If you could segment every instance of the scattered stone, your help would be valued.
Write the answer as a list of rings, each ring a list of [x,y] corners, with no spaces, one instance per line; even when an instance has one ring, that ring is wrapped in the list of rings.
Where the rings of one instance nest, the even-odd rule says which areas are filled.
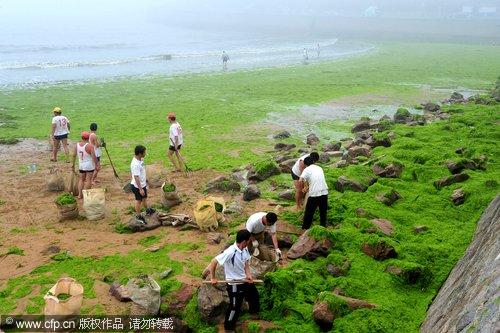
[[[413,229],[413,233],[416,234],[422,233],[428,231],[429,228],[427,226],[423,225],[418,225],[420,226],[415,226]]]
[[[395,132],[389,132],[388,135],[387,135],[390,140],[392,140],[396,139],[397,135]]]
[[[376,305],[363,300],[353,298],[345,296],[338,294],[335,295],[347,302],[348,307],[352,310],[354,310],[362,308],[366,308],[370,309],[378,307]]]
[[[208,242],[212,244],[220,244],[222,240],[226,239],[222,233],[210,233],[212,234],[208,234],[207,237]]]
[[[377,218],[378,219],[373,219],[370,221],[379,231],[388,236],[392,236],[393,232],[393,228],[394,229],[392,224],[389,220]]]
[[[388,244],[384,240],[380,240],[375,244],[364,243],[362,246],[362,252],[371,257],[375,259],[380,261],[385,260],[391,258],[396,258],[397,254],[393,246]]]
[[[226,310],[229,305],[229,298],[225,289],[225,286],[220,285],[214,286],[210,284],[202,284],[198,291],[197,303],[199,312],[202,320],[209,323],[216,323],[223,320],[224,315]]]
[[[343,193],[347,189],[351,190],[355,192],[364,192],[367,190],[367,186],[364,185],[349,179],[348,178],[344,176],[340,176],[334,184],[335,189],[338,191]]]
[[[287,131],[283,131],[278,133],[273,136],[274,139],[285,139],[290,137],[292,135]]]
[[[309,149],[305,148],[300,148],[297,150],[299,154],[305,154],[309,153]]]
[[[239,202],[235,201],[233,201],[226,206],[225,214],[233,214],[238,215],[242,213],[243,212],[243,208],[241,204]]]
[[[373,165],[372,170],[377,176],[385,178],[399,178],[403,170],[403,165],[397,164],[392,163],[384,167],[384,166],[378,163],[377,163]]]
[[[486,168],[485,165],[485,161],[481,161],[478,157],[478,159],[469,160],[467,159],[463,159],[457,162],[453,161],[450,161],[446,162],[446,165],[449,170],[452,174],[457,174],[461,172],[466,169],[472,170],[476,170],[479,169],[483,170]]]
[[[118,301],[123,302],[127,302],[132,301],[130,294],[124,285],[120,285],[117,281],[110,286],[109,292],[111,296],[115,297]]]
[[[280,249],[288,248],[286,249],[288,249],[292,247],[294,243],[292,236],[287,234],[279,234],[277,235],[278,241],[278,245]]]
[[[464,97],[465,96],[458,92],[453,92],[450,98],[449,97],[449,102],[454,103],[464,103],[466,101]]]
[[[154,245],[152,246],[148,248],[147,247],[147,251],[152,252],[153,252],[153,253],[158,251],[162,248],[158,245]]]
[[[350,262],[346,259],[341,265],[329,264],[327,265],[326,269],[331,276],[335,277],[346,276],[350,268]]]
[[[278,151],[285,150],[285,151],[290,150],[296,147],[296,145],[295,144],[277,143],[276,145],[275,143],[274,149]]]
[[[452,194],[450,198],[455,205],[460,205],[464,203],[466,196],[465,191],[464,193],[463,189],[459,188],[460,189],[456,189]]]
[[[324,332],[330,331],[333,327],[333,322],[335,319],[333,312],[329,308],[328,303],[324,302],[316,302],[313,308],[313,318],[315,322],[320,328]]]
[[[372,136],[369,137],[369,138],[365,140],[365,143],[369,146],[373,148],[381,146],[386,147],[390,147],[392,144],[391,139],[390,141],[389,137],[375,138]]]
[[[320,153],[319,156],[319,161],[320,163],[324,163],[325,164],[330,162],[330,157],[328,153]]]
[[[255,257],[251,257],[249,267],[250,265],[250,270],[252,275],[254,279],[263,279],[267,273],[275,271],[277,267],[277,262],[275,261],[264,261],[259,259]]]
[[[338,158],[343,156],[343,152],[341,151],[330,151],[326,152],[329,156],[331,158]]]
[[[396,191],[392,189],[391,191],[385,193],[381,193],[377,194],[375,198],[379,201],[383,203],[388,206],[392,206],[395,202],[401,198],[400,194]]]
[[[406,263],[401,267],[397,265],[390,265],[386,268],[386,272],[398,277],[402,279],[405,284],[412,285],[419,283],[423,284],[427,284],[430,280],[429,278],[431,274],[425,267],[419,264],[413,263]]]
[[[122,189],[124,193],[132,193],[132,189],[131,186],[132,186],[130,182],[129,182],[125,184]]]
[[[412,116],[410,112],[405,108],[399,108],[396,112],[393,117],[394,122],[396,123],[403,124],[408,122],[412,120]]]
[[[401,267],[393,265],[390,265],[386,268],[385,272],[389,273],[393,275],[399,276],[403,273],[403,269]]]
[[[348,149],[348,157],[352,159],[357,157],[360,156],[370,157],[372,154],[371,150],[369,146],[356,146]]]
[[[375,215],[371,213],[366,211],[365,209],[361,208],[357,208],[355,211],[357,217],[366,218],[378,218]]]
[[[437,114],[437,118],[441,120],[446,120],[451,118],[451,115],[449,113],[443,112],[441,112]]]
[[[293,259],[304,258],[309,260],[313,260],[319,257],[326,257],[328,254],[328,252],[333,245],[331,241],[327,239],[323,240],[316,240],[315,238],[308,236],[309,231],[307,231],[301,235],[297,241],[290,249],[287,254],[287,259]]]
[[[44,255],[51,255],[59,253],[61,250],[59,246],[55,245],[51,245],[49,246],[41,252]]]
[[[208,193],[221,192],[227,192],[231,191],[235,192],[239,192],[241,188],[240,184],[234,179],[232,177],[220,176],[208,182],[206,186],[206,190]]]
[[[430,102],[427,103],[423,104],[422,104],[424,111],[431,112],[436,112],[440,110],[441,108],[438,104]]]
[[[341,160],[337,162],[334,165],[335,168],[343,168],[348,166],[350,164],[345,160]]]
[[[319,139],[315,134],[312,133],[308,135],[306,139],[306,143],[311,146],[317,145],[318,144],[320,140]]]
[[[325,152],[338,151],[341,149],[341,142],[336,142],[334,143],[328,143],[324,145],[323,146],[322,150]]]
[[[290,173],[294,164],[295,164],[297,160],[296,158],[292,158],[280,163],[279,166],[281,172],[284,173]]]
[[[291,155],[283,155],[279,156],[277,156],[273,159],[279,164],[282,163],[293,158],[293,156]]]
[[[159,276],[160,279],[164,279],[168,277],[171,273],[173,270],[171,268],[167,268],[167,269],[160,273]]]
[[[284,191],[280,193],[279,194],[279,198],[283,200],[287,200],[291,201],[295,200],[295,190],[289,189]]]
[[[246,201],[250,201],[256,199],[260,197],[261,193],[260,189],[257,186],[253,185],[249,185],[244,191],[243,196],[243,200]]]
[[[354,133],[365,131],[370,129],[371,128],[371,124],[369,119],[365,119],[359,121],[351,127],[351,132]]]
[[[173,316],[181,316],[183,312],[187,305],[194,295],[194,291],[192,286],[185,284],[183,284],[180,289],[172,293],[169,297],[170,301],[165,311],[165,315],[170,317]],[[176,332],[178,331],[178,327],[175,325]]]
[[[434,186],[439,190],[444,187],[455,183],[462,182],[463,182],[469,179],[471,177],[467,174],[461,173],[457,174],[454,174],[454,175],[442,178],[434,182]]]
[[[255,164],[253,170],[250,171],[247,177],[249,181],[262,181],[267,179],[275,175],[279,175],[281,173],[280,169],[276,163],[272,160],[265,160]]]
[[[461,147],[457,149],[456,148],[455,153],[460,155],[463,154],[466,149],[465,147]]]

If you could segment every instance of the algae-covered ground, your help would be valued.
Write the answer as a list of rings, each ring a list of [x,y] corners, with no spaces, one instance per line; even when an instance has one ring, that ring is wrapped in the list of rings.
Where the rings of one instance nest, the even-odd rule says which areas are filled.
[[[276,324],[275,332],[318,332],[319,328],[312,320],[313,305],[319,297],[329,301],[338,314],[332,332],[417,332],[429,304],[472,238],[476,222],[489,202],[499,191],[499,106],[470,104],[445,106],[452,118],[421,126],[396,125],[379,135],[384,136],[392,130],[396,136],[391,147],[374,148],[374,156],[382,165],[396,162],[405,166],[401,177],[396,179],[381,178],[364,193],[335,191],[333,184],[340,175],[362,182],[373,176],[370,163],[340,169],[324,166],[330,190],[329,200],[328,229],[314,227],[315,235],[333,240],[334,247],[329,256],[312,261],[298,260],[266,276],[265,285],[259,287],[263,307],[261,317]],[[163,122],[167,112],[176,111],[186,134],[186,157],[193,168],[212,168],[224,171],[269,157],[263,152],[274,144],[268,138],[277,128],[262,125],[261,121],[271,112],[286,112],[292,108],[327,102],[337,97],[369,94],[391,96],[409,100],[426,84],[444,88],[490,89],[497,77],[500,66],[500,48],[480,45],[406,44],[380,44],[373,53],[362,57],[315,65],[231,73],[163,78],[137,79],[103,83],[71,84],[0,92],[0,116],[9,120],[9,126],[0,127],[0,138],[46,137],[52,109],[54,105],[60,105],[73,123],[72,139],[91,122],[96,121],[120,170],[126,172],[133,146],[140,142],[148,146],[148,162],[165,158],[167,124]],[[80,257],[64,253],[54,255],[51,263],[40,266],[28,274],[0,283],[0,314],[12,313],[24,298],[24,313],[41,313],[43,306],[43,295],[61,275],[69,274],[85,286],[85,298],[96,299],[94,285],[98,282],[124,281],[140,273],[157,274],[170,267],[173,271],[169,279],[160,280],[163,297],[178,289],[181,283],[176,278],[188,262],[178,260],[179,254],[196,252],[198,256],[203,257],[204,244],[184,242],[168,245],[156,252],[137,250],[126,254]],[[487,157],[486,170],[465,170],[470,179],[436,190],[434,181],[450,174],[443,162],[471,158]],[[360,251],[363,243],[375,243],[381,240],[395,247],[397,258],[379,262]],[[369,215],[390,220],[394,226],[393,237],[369,232],[369,218],[357,217],[356,208],[363,208]],[[196,296],[185,309],[183,318],[196,332],[216,332],[215,327],[201,322],[196,306]],[[332,295],[333,288],[341,288],[347,296],[365,300],[376,305],[375,309],[349,310]],[[346,260],[350,261],[350,269],[344,277],[331,277],[326,270],[326,264]],[[388,265],[417,270],[419,274],[416,280],[397,277],[385,272]],[[375,196],[396,190],[402,197],[390,207],[380,203]],[[467,196],[464,204],[455,207],[449,197],[456,188],[462,188]],[[145,248],[158,243],[162,236],[156,234],[139,240],[138,244]],[[301,215],[290,210],[281,217],[292,224],[301,225]],[[201,274],[202,264],[192,264],[188,271],[193,277]],[[278,175],[272,181],[291,186],[289,175]],[[83,313],[104,314],[102,307],[82,308]],[[323,121],[322,126],[349,128],[344,124]],[[241,216],[229,225],[231,233],[246,216]],[[265,182],[260,185],[265,196],[273,196]],[[416,234],[412,229],[423,224],[429,230]],[[456,155],[455,149],[465,147],[463,155]],[[300,142],[303,138],[293,137],[291,141]],[[11,254],[24,255],[14,248]],[[175,249],[177,258],[168,257]],[[208,264],[210,255],[203,258]]]

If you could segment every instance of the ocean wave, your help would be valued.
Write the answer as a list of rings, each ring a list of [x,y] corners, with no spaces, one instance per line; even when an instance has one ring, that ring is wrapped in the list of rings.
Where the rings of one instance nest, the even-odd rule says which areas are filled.
[[[74,50],[78,51],[89,50],[97,50],[120,49],[134,48],[138,46],[117,43],[115,44],[110,44],[88,45],[62,45],[58,46],[38,45],[0,45],[0,54],[21,53],[25,52],[26,53],[47,52],[58,51],[69,51]]]

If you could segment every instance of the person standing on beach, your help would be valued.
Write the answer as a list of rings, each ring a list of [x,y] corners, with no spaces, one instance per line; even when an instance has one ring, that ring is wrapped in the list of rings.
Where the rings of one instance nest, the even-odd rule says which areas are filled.
[[[319,60],[320,54],[321,51],[320,50],[320,45],[318,42],[317,47],[317,57]]]
[[[227,63],[229,59],[229,58],[228,54],[224,51],[223,50],[222,55],[223,69],[224,71],[227,70]]]
[[[309,187],[308,192],[309,196],[306,203],[302,227],[303,230],[309,229],[312,223],[314,214],[317,208],[319,207],[320,221],[321,226],[326,227],[326,223],[328,204],[328,188],[322,168],[314,164],[315,162],[310,156],[304,159],[305,168],[300,177],[301,186],[307,181]]]
[[[226,332],[234,332],[244,299],[248,302],[249,314],[257,314],[260,310],[260,303],[258,291],[254,284],[253,277],[250,268],[250,261],[251,257],[247,248],[250,241],[251,234],[247,229],[237,231],[236,242],[214,258],[209,265],[210,279],[212,285],[216,285],[218,281],[215,275],[217,265],[222,265],[224,269],[225,279],[229,282],[226,287],[229,297],[229,306],[225,315],[224,327]]]
[[[182,129],[180,125],[176,120],[176,115],[172,112],[168,114],[167,119],[170,124],[169,135],[169,140],[168,157],[173,165],[176,171],[182,171],[183,165],[182,157],[179,152],[183,144],[183,136]]]
[[[306,48],[304,48],[303,51],[303,59],[305,63],[307,62],[309,58],[308,57],[308,52]]]
[[[96,133],[98,127],[96,123],[91,123],[90,126],[90,135],[89,140],[90,144],[94,147],[94,151],[97,159],[96,168],[93,174],[92,179],[92,185],[96,186],[99,182],[97,179],[98,172],[99,172],[101,168],[101,164],[100,162],[102,153],[101,152],[101,146],[100,141]]]
[[[62,111],[60,107],[55,107],[53,110],[52,126],[51,137],[53,144],[52,156],[51,161],[56,163],[58,150],[61,142],[66,156],[66,160],[69,164],[69,151],[68,144],[67,140],[70,128],[70,124],[68,118],[61,115]]]
[[[146,155],[146,148],[141,145],[136,145],[134,152],[134,156],[131,162],[131,174],[132,178],[131,183],[131,189],[134,194],[135,198],[135,207],[136,219],[139,223],[143,224],[147,224],[146,220],[141,214],[141,206],[144,207],[148,216],[153,214],[156,211],[147,205],[147,196],[148,198],[147,186],[146,169],[144,163],[144,158]]]
[[[291,173],[292,180],[294,181],[296,206],[297,210],[302,210],[302,202],[303,198],[302,185],[299,180],[301,175],[303,171],[306,167],[304,163],[304,158],[310,157],[316,163],[319,159],[319,154],[316,152],[312,152],[312,153],[301,156],[295,163],[292,168]]]
[[[79,168],[79,172],[78,191],[79,193],[78,198],[81,199],[83,198],[83,189],[90,189],[92,186],[92,178],[94,171],[98,168],[97,163],[97,159],[95,153],[94,147],[89,142],[90,133],[86,132],[81,132],[81,140],[75,145],[72,168],[73,172],[75,172],[74,168],[75,166],[76,157],[78,156]]]

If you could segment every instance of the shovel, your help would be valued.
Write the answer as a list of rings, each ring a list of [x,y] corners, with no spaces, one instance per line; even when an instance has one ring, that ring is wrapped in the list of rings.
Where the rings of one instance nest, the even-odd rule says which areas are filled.
[[[192,171],[192,169],[188,167],[183,156],[182,156],[180,152],[177,148],[173,140],[171,138],[170,140],[175,150],[175,153],[179,159],[180,161],[181,159],[183,163],[185,168],[185,172],[187,173],[191,173]]]
[[[114,175],[117,179],[121,181],[121,180],[116,171],[113,163],[110,156],[106,146],[106,144],[103,138],[101,138],[101,146],[104,147],[105,151],[107,155],[111,166],[113,170]]]

